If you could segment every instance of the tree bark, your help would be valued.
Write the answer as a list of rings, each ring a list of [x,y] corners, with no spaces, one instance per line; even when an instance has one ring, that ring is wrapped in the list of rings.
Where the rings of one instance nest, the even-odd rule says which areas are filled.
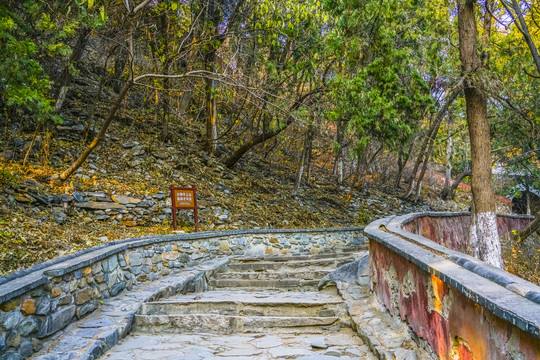
[[[300,160],[298,167],[295,181],[292,193],[291,196],[296,196],[300,190],[301,182],[304,170],[304,169],[307,153],[305,146],[301,153]]]
[[[458,0],[458,20],[460,57],[465,80],[466,113],[471,145],[472,171],[472,180],[471,184],[474,206],[473,216],[476,223],[471,222],[471,233],[475,233],[478,244],[471,244],[479,248],[480,259],[496,267],[503,268],[504,264],[502,259],[501,244],[498,236],[496,223],[495,202],[492,191],[491,152],[491,142],[487,117],[487,101],[474,77],[482,66],[478,53],[477,44],[477,32],[475,14],[475,0]]]

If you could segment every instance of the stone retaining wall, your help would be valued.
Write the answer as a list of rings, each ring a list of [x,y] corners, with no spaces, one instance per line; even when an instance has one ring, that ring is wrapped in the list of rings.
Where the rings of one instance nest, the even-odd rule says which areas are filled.
[[[341,229],[300,230],[250,230],[211,232],[150,237],[117,241],[44,263],[0,278],[0,360],[13,360],[27,358],[40,349],[43,342],[72,322],[96,310],[104,299],[116,296],[123,291],[138,284],[177,274],[183,269],[192,267],[203,261],[225,255],[239,255],[257,257],[267,255],[318,253],[345,247],[367,245],[361,228],[345,228]]]
[[[465,225],[459,219],[466,215],[458,213],[455,218],[449,213],[428,213],[424,214],[413,214],[380,220],[368,225],[365,231],[369,239],[371,287],[375,294],[393,316],[398,316],[408,324],[422,342],[429,345],[441,359],[540,359],[540,287],[460,252],[449,249],[439,244],[461,248],[459,236],[465,234]],[[511,226],[519,226],[527,223],[528,218],[509,217],[498,220],[499,225],[506,230]],[[414,230],[432,237],[436,242],[405,229]]]

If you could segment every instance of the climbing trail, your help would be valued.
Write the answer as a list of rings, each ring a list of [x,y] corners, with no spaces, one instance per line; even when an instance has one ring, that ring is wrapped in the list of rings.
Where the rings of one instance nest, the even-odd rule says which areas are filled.
[[[366,256],[366,252],[352,249],[349,251],[315,255],[233,259],[225,266],[207,275],[207,291],[176,296],[144,304],[135,318],[133,333],[104,356],[108,359],[128,360],[135,359],[286,359],[319,360],[340,358],[345,359],[362,359],[393,358],[408,359],[427,358],[422,350],[407,350],[402,347],[409,338],[407,331],[397,334],[393,330],[390,335],[398,352],[393,354],[375,336],[366,342],[358,335],[358,324],[352,320],[349,311],[356,301],[367,296],[357,294],[344,294],[345,288],[351,288],[340,283],[328,282],[321,291],[317,290],[320,280],[342,265]],[[360,323],[364,318],[367,322],[378,312],[368,304],[365,308],[373,310],[367,314],[353,309]],[[360,333],[365,335],[371,326],[366,324]],[[381,327],[385,321],[377,320],[375,325]],[[415,343],[409,340],[408,346],[415,348]],[[348,302],[344,301],[343,295],[351,297]]]

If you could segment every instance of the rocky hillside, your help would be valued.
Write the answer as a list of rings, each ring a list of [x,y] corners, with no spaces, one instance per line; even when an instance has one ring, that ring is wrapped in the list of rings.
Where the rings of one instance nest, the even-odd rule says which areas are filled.
[[[63,114],[63,124],[48,128],[43,137],[21,124],[5,124],[5,136],[0,141],[0,239],[0,275],[28,267],[38,262],[105,242],[123,238],[172,233],[169,186],[197,186],[202,231],[250,228],[316,228],[364,225],[375,219],[390,215],[429,210],[466,210],[469,206],[468,192],[461,193],[457,201],[443,202],[437,198],[439,183],[426,181],[424,198],[426,203],[413,204],[399,199],[400,190],[381,191],[385,184],[375,184],[362,191],[356,190],[348,202],[348,185],[338,185],[330,170],[319,163],[314,167],[310,185],[303,185],[298,195],[292,196],[297,161],[286,148],[266,158],[254,152],[247,154],[232,170],[205,154],[201,140],[202,122],[195,120],[171,124],[171,132],[177,135],[173,141],[163,145],[158,139],[159,134],[153,121],[141,120],[128,109],[119,115],[103,142],[90,156],[88,161],[65,183],[48,181],[51,176],[66,168],[92,139],[100,123],[99,114],[106,111],[94,108],[90,114],[84,110],[90,107],[83,96],[75,96]],[[179,231],[193,232],[193,214],[189,211],[179,211]]]

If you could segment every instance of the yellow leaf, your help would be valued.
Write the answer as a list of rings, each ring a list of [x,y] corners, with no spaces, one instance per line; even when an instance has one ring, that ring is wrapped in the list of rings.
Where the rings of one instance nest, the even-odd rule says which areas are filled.
[[[94,0],[88,0],[88,8],[92,8],[94,4]]]

